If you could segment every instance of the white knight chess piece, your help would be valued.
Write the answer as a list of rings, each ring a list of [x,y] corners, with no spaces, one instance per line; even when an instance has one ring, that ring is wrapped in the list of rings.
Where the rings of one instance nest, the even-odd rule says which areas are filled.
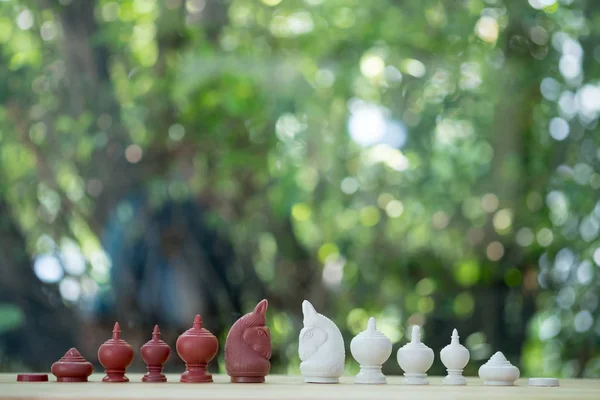
[[[339,329],[330,319],[318,313],[309,301],[304,300],[302,304],[302,309],[304,316],[304,326],[299,335],[299,356],[301,361],[300,369],[305,381],[311,383],[338,383],[344,371],[345,351],[343,338]]]

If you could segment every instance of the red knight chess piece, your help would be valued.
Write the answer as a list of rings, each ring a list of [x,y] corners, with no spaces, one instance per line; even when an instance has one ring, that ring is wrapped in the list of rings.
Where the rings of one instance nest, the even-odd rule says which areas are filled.
[[[131,346],[124,340],[120,338],[121,329],[117,321],[114,326],[111,338],[101,345],[98,351],[98,358],[101,364],[105,369],[107,374],[102,380],[102,382],[129,382],[129,379],[125,375],[127,367],[132,363],[134,356],[134,352]]]
[[[162,373],[164,363],[168,360],[171,351],[169,345],[162,340],[161,339],[161,334],[158,325],[155,325],[152,335],[152,339],[144,344],[141,348],[141,354],[142,358],[146,364],[148,373],[142,377],[142,382],[166,382],[167,380],[166,376]]]
[[[261,383],[265,381],[265,377],[270,371],[271,344],[270,333],[269,329],[266,325],[266,313],[268,302],[264,298],[255,308],[252,312],[245,315],[235,322],[228,334],[225,346],[225,360],[227,373],[231,376],[231,382],[238,383]]]
[[[213,382],[212,375],[207,372],[207,365],[215,356],[218,350],[218,341],[216,337],[203,327],[201,316],[197,314],[193,323],[193,327],[184,332],[177,340],[176,347],[177,352],[181,358],[186,364],[186,370],[180,378],[180,382],[191,383],[198,383]]]

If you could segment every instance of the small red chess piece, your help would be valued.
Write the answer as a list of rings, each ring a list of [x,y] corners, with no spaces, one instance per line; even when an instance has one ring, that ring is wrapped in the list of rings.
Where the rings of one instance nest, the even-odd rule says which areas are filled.
[[[226,371],[231,378],[231,382],[238,383],[261,383],[265,381],[265,377],[270,371],[271,344],[270,333],[269,329],[266,325],[266,319],[265,315],[268,304],[267,299],[263,299],[255,308],[252,312],[245,315],[236,321],[228,333],[225,346],[225,355]]]
[[[82,356],[76,348],[72,348],[66,352],[65,355],[51,366],[51,371],[57,378],[57,382],[87,382],[89,377],[93,371],[93,365]]]
[[[144,344],[141,348],[141,356],[147,366],[147,373],[142,378],[142,382],[166,382],[167,380],[166,376],[162,373],[163,365],[169,358],[171,350],[168,344],[161,340],[161,334],[158,325],[155,325],[152,335],[152,339]]]
[[[186,363],[186,370],[181,377],[180,382],[195,383],[213,382],[212,375],[206,371],[207,364],[214,358],[218,350],[218,341],[216,337],[202,326],[202,320],[200,315],[196,315],[193,326],[178,337],[176,344],[177,352],[182,360]]]
[[[111,338],[101,345],[98,351],[98,358],[101,364],[105,369],[107,375],[101,380],[104,382],[129,382],[129,379],[125,375],[127,367],[132,363],[134,356],[134,352],[131,346],[125,341],[120,338],[120,327],[118,322],[116,322],[113,329]]]

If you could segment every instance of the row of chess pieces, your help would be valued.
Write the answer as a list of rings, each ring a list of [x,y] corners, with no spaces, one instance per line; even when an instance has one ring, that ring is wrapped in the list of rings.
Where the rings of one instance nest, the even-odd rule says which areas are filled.
[[[253,310],[235,322],[227,335],[225,346],[225,364],[227,373],[233,383],[262,383],[270,370],[271,344],[270,332],[266,324],[267,300],[261,300]],[[300,371],[306,383],[338,383],[344,371],[345,349],[342,334],[333,321],[316,311],[312,304],[305,300],[302,304],[304,324],[299,336]],[[186,369],[179,382],[202,383],[214,381],[205,368],[217,353],[219,345],[217,338],[203,327],[201,316],[197,314],[191,328],[178,337],[176,344],[177,353],[186,365]],[[366,384],[385,384],[387,379],[380,369],[391,355],[392,343],[384,334],[377,330],[375,320],[371,317],[365,330],[352,339],[350,349],[353,357],[360,365],[360,372],[356,375],[355,383]],[[433,363],[434,351],[422,342],[420,328],[413,325],[410,342],[397,351],[397,360],[404,373],[404,384],[424,385],[429,384],[426,373]],[[112,337],[98,348],[98,358],[107,373],[102,382],[128,382],[126,370],[134,359],[134,350],[122,337],[118,321],[114,326]],[[141,356],[147,367],[147,372],[142,378],[142,382],[166,382],[167,378],[162,372],[163,366],[170,356],[171,350],[168,344],[163,341],[157,324],[152,334],[152,339],[143,345],[140,350]],[[440,357],[448,372],[442,383],[449,385],[466,385],[466,380],[461,374],[469,359],[469,351],[460,344],[458,334],[455,328],[450,344],[441,350]],[[93,366],[73,347],[59,360],[52,365],[51,370],[59,382],[86,382],[93,371]],[[497,352],[479,370],[479,375],[486,385],[510,386],[519,378],[520,373],[517,367],[510,364],[501,352]]]

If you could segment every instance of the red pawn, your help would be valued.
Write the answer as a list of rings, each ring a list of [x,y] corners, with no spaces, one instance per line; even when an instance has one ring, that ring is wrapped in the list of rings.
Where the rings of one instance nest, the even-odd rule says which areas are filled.
[[[51,371],[57,378],[57,382],[87,382],[89,376],[93,373],[93,368],[92,364],[82,357],[78,350],[76,348],[72,348],[66,352],[65,355],[51,366]]]
[[[105,369],[107,375],[101,380],[104,382],[129,382],[129,379],[125,376],[126,368],[133,362],[134,354],[132,347],[125,341],[120,338],[120,327],[118,322],[116,322],[113,329],[111,338],[101,345],[98,351],[98,358],[101,364]]]
[[[267,300],[263,299],[257,305],[253,311],[245,315],[236,321],[228,333],[225,346],[225,358],[226,370],[233,383],[261,383],[265,381],[265,377],[270,371],[271,344],[270,333],[269,329],[266,325],[266,312],[268,304]]]
[[[162,373],[163,365],[169,358],[171,350],[168,344],[161,340],[161,334],[158,325],[155,325],[152,335],[152,339],[146,343],[141,348],[141,354],[142,358],[146,364],[148,373],[142,377],[142,382],[166,382],[167,380],[166,376]]]
[[[186,370],[180,378],[180,382],[191,383],[198,383],[213,382],[212,375],[208,373],[206,369],[207,365],[215,356],[218,350],[218,339],[208,331],[202,327],[202,320],[200,315],[196,315],[192,328],[189,329],[179,336],[176,343],[176,348],[180,357],[186,364]]]

